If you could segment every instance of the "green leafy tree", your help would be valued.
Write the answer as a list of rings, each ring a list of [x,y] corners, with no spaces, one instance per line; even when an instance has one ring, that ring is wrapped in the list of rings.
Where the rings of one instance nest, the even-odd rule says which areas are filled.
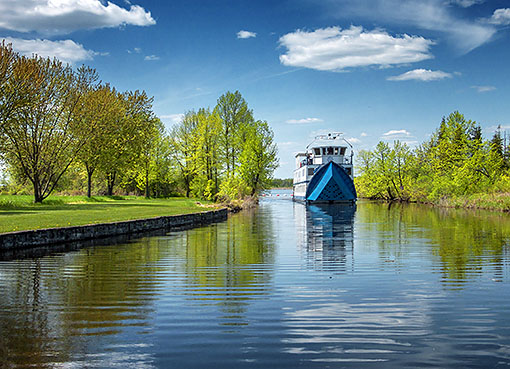
[[[153,98],[148,97],[145,91],[137,91],[134,92],[130,91],[117,95],[122,107],[117,111],[113,119],[103,133],[103,138],[107,144],[102,147],[98,164],[98,169],[102,172],[106,179],[107,185],[107,195],[112,195],[114,186],[118,177],[124,175],[128,170],[136,165],[152,132],[152,126],[156,123],[152,111],[152,104]]]
[[[195,196],[210,200],[215,199],[219,188],[219,172],[221,169],[220,150],[219,139],[221,132],[221,122],[217,114],[209,112],[209,109],[200,109],[196,114],[196,119],[197,123],[195,135],[196,139],[193,145],[193,158],[195,169],[195,174],[190,186]]]
[[[196,171],[196,162],[194,156],[194,147],[196,142],[197,128],[199,124],[197,114],[193,111],[189,111],[184,116],[180,123],[172,127],[170,134],[170,144],[172,149],[174,162],[176,163],[183,183],[186,197],[190,197],[191,188],[191,184]]]
[[[124,107],[119,95],[115,89],[107,85],[100,85],[86,93],[80,108],[76,114],[76,119],[82,120],[84,124],[93,124],[94,130],[82,130],[77,133],[84,136],[84,144],[78,156],[79,161],[85,166],[87,178],[87,196],[91,198],[92,188],[92,179],[96,169],[100,166],[101,160],[107,160],[105,153],[109,150],[111,144],[110,140],[114,134],[115,128],[123,118],[124,112]]]
[[[57,60],[45,59],[36,56],[29,58],[17,55],[11,56],[12,65],[7,79],[3,82],[2,111],[2,121],[1,132],[4,150],[9,164],[17,167],[17,171],[32,184],[35,202],[42,202],[53,190],[62,176],[71,164],[84,143],[83,136],[75,134],[80,130],[84,131],[93,129],[93,126],[83,126],[80,121],[74,119],[74,113],[81,101],[83,94],[97,78],[94,70],[84,67],[75,72],[71,67]],[[9,55],[3,47],[4,54]]]
[[[277,147],[274,141],[274,135],[266,121],[255,121],[247,127],[246,138],[245,143],[240,158],[241,165],[240,171],[244,186],[249,195],[253,196],[263,190],[270,188],[272,176],[278,166]]]
[[[225,161],[226,177],[235,176],[235,171],[238,165],[239,156],[243,147],[243,143],[245,127],[254,120],[252,111],[248,109],[247,103],[242,96],[239,91],[233,92],[227,92],[218,99],[216,107],[214,111],[219,117],[222,123],[222,131],[220,137],[220,144]]]

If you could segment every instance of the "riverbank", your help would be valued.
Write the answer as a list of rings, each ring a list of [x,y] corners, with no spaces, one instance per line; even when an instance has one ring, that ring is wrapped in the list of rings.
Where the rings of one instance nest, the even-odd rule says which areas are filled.
[[[506,193],[483,193],[466,196],[444,197],[436,201],[404,200],[401,199],[389,200],[360,197],[360,199],[365,199],[374,201],[389,202],[415,203],[450,208],[458,208],[473,209],[495,211],[506,212],[510,212],[510,193],[504,192]]]
[[[181,198],[153,199],[131,196],[98,196],[90,198],[83,196],[51,196],[41,204],[34,204],[32,196],[10,195],[0,195],[0,233],[63,227],[80,226],[90,224],[109,223],[114,222],[202,212],[220,207],[207,202],[199,202],[195,199]]]
[[[0,234],[0,251],[6,251],[27,249],[47,245],[55,246],[60,244],[107,238],[115,236],[130,235],[142,236],[148,232],[160,230],[164,230],[168,231],[177,229],[197,227],[203,225],[226,220],[228,216],[228,208],[220,209],[188,214],[168,216],[108,223],[92,224],[81,226],[63,227],[13,232]]]

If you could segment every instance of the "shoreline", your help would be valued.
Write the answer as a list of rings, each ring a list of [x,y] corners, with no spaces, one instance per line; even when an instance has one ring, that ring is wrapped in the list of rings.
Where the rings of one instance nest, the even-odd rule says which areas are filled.
[[[471,195],[471,197],[445,198],[441,199],[437,202],[428,201],[410,200],[396,199],[392,200],[363,197],[359,197],[358,199],[377,202],[389,203],[419,204],[441,208],[489,211],[503,213],[510,213],[510,194],[503,194],[503,193],[498,196],[493,194],[482,194],[482,196]],[[482,197],[487,196],[490,197],[489,199]],[[503,199],[509,199],[506,201]]]
[[[59,245],[64,243],[106,238],[116,236],[131,235],[165,229],[169,231],[183,227],[196,227],[226,220],[228,216],[228,208],[223,208],[215,210],[178,215],[163,216],[151,218],[84,225],[80,226],[60,227],[18,231],[14,232],[0,233],[0,253],[4,251],[27,249],[35,247],[50,245]]]

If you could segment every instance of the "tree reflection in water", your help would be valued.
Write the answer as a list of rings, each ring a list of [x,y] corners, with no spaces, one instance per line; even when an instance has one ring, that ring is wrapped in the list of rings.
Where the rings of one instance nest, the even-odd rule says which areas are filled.
[[[228,222],[209,227],[199,228],[186,231],[184,235],[179,235],[172,244],[172,251],[184,259],[183,274],[187,276],[187,292],[190,299],[199,301],[205,305],[215,304],[220,306],[223,313],[224,325],[233,326],[246,324],[243,315],[250,300],[264,295],[270,282],[274,260],[275,248],[275,232],[272,227],[271,218],[258,209],[254,209],[231,216]]]

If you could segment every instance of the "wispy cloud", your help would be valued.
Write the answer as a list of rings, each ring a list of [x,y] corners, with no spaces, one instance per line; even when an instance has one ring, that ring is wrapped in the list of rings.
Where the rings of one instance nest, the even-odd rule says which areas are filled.
[[[494,11],[494,12],[490,19],[488,19],[488,22],[495,25],[509,25],[510,23],[510,8],[502,8]]]
[[[314,123],[323,122],[323,120],[319,118],[305,118],[301,119],[291,119],[286,121],[286,123],[291,124],[305,124]]]
[[[382,138],[383,137],[387,139],[401,138],[405,138],[412,137],[410,132],[404,129],[400,129],[402,130],[391,130],[386,132],[382,134]]]
[[[477,90],[477,92],[482,93],[491,91],[496,90],[496,87],[494,86],[478,86],[474,85],[476,86],[472,86],[470,87]]]
[[[144,57],[144,60],[149,61],[155,61],[160,59],[160,57],[155,55],[148,55]]]
[[[169,121],[174,124],[181,122],[184,116],[184,114],[171,114],[167,115],[162,115],[161,114],[160,119],[164,120]]]
[[[422,37],[405,35],[399,36],[391,36],[385,31],[379,29],[368,31],[358,26],[353,26],[343,30],[339,27],[332,27],[316,30],[311,32],[300,30],[285,35],[280,38],[280,44],[288,49],[287,53],[280,56],[281,63],[288,66],[295,66],[327,71],[338,71],[348,68],[370,66],[387,66],[391,65],[416,62],[432,58],[429,48],[435,43]]]
[[[34,31],[49,34],[64,34],[83,29],[90,29],[114,27],[125,25],[148,26],[156,23],[149,12],[137,5],[130,5],[129,10],[121,7],[110,1],[106,2],[99,0],[67,0],[63,1],[47,0],[18,0],[14,1],[0,1],[0,28],[22,32]]]
[[[285,147],[296,146],[297,144],[296,142],[288,141],[286,142],[279,142],[278,145],[280,147]]]
[[[133,50],[129,50],[128,48],[127,52],[130,54],[134,53],[138,54],[141,53],[142,49],[137,47],[136,46]]]
[[[350,138],[346,138],[347,141],[352,144],[360,144],[361,142],[362,141],[358,138],[352,137],[348,137]]]
[[[470,7],[474,5],[480,4],[486,1],[484,0],[450,0],[450,3],[455,4],[464,8],[466,8]]]
[[[491,24],[481,23],[477,20],[471,20],[464,17],[451,5],[452,1],[438,0],[366,0],[362,1],[356,0],[326,0],[321,3],[329,14],[338,18],[350,20],[354,17],[358,17],[368,21],[374,21],[380,24],[382,23],[407,26],[420,29],[438,32],[439,39],[445,39],[456,49],[462,53],[466,53],[490,41],[496,30]],[[474,1],[454,0],[456,4],[463,6],[474,5]],[[317,1],[309,0],[316,5]]]
[[[366,137],[369,135],[365,132],[363,132],[359,135],[362,137]]]
[[[241,39],[254,38],[256,37],[256,33],[254,32],[243,30],[242,30],[237,33],[237,38]]]
[[[402,81],[413,80],[424,81],[426,82],[440,80],[452,77],[452,74],[446,72],[440,71],[436,71],[421,69],[416,69],[404,73],[400,75],[388,77],[387,80],[392,81]]]
[[[91,60],[96,55],[108,55],[106,54],[101,54],[84,48],[83,45],[77,43],[72,40],[68,40],[54,41],[43,39],[28,40],[16,38],[10,38],[5,38],[6,43],[11,43],[14,50],[24,55],[29,56],[35,54],[42,57],[56,58],[65,63],[71,64],[87,60]]]

